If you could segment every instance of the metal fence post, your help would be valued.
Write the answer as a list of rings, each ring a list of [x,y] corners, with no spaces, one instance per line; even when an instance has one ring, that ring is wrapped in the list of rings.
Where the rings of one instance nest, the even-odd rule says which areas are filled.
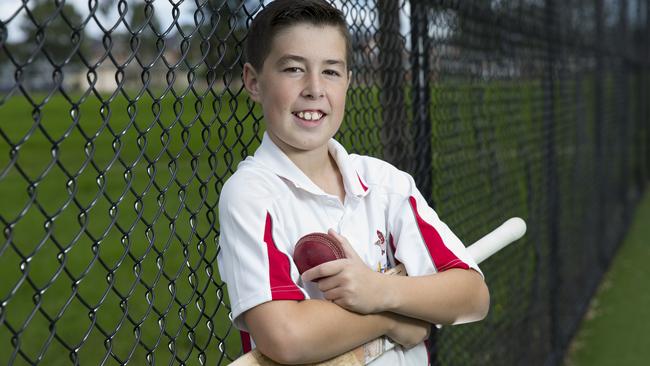
[[[430,116],[431,93],[430,88],[430,57],[431,41],[429,35],[428,9],[431,7],[418,0],[411,0],[411,59],[412,105],[413,117],[412,124],[413,136],[422,142],[413,146],[414,176],[416,184],[428,200],[432,197],[432,122]]]
[[[562,32],[556,28],[562,25],[555,20],[555,0],[545,0],[545,17],[546,31],[549,36],[546,46],[546,58],[543,85],[544,110],[543,115],[543,125],[546,162],[545,163],[546,182],[548,209],[549,254],[547,267],[549,283],[550,332],[551,353],[549,361],[551,365],[555,365],[561,357],[562,344],[560,327],[559,294],[560,278],[559,271],[561,267],[558,245],[559,240],[558,227],[559,212],[558,207],[558,177],[555,140],[556,135],[555,100],[555,71],[557,53],[555,36]]]
[[[429,25],[428,12],[430,6],[418,0],[411,0],[410,22],[411,26],[411,49],[410,60],[411,64],[412,106],[412,135],[421,143],[413,145],[413,161],[411,166],[416,184],[427,200],[433,205],[433,198],[432,175],[433,171],[432,160],[432,124],[430,113],[430,58],[431,41],[429,35]],[[437,365],[437,331],[433,326],[428,342],[430,365]]]
[[[379,32],[378,36],[380,85],[379,96],[383,123],[381,133],[384,159],[403,170],[412,172],[408,141],[408,136],[403,136],[409,131],[406,127],[407,119],[405,105],[405,81],[403,69],[403,55],[405,51],[404,42],[400,33],[399,0],[377,0],[377,6],[379,21]]]
[[[598,232],[596,238],[602,238],[606,233],[604,226],[605,221],[604,212],[604,195],[608,189],[608,177],[605,177],[605,158],[603,140],[604,142],[604,103],[605,99],[604,94],[604,83],[603,76],[605,72],[604,61],[604,21],[603,0],[595,0],[596,30],[596,59],[595,82],[595,145],[596,165],[594,181],[599,185],[596,207],[598,225],[596,229]],[[599,252],[599,263],[602,269],[606,268],[608,260],[604,244],[602,240],[596,245]]]
[[[646,134],[644,143],[645,151],[645,162],[643,178],[644,180],[643,184],[647,185],[650,178],[650,86],[648,85],[650,82],[650,0],[647,0],[645,4],[646,13],[645,20],[645,34],[643,38],[644,40],[645,49],[643,61],[643,71],[641,79],[643,84],[644,98],[642,102],[643,106],[643,120]]]
[[[632,123],[632,139],[634,143],[634,149],[632,155],[634,161],[632,175],[635,185],[635,189],[637,193],[643,192],[645,179],[645,149],[646,143],[645,138],[646,124],[647,120],[644,115],[645,111],[646,100],[645,89],[646,91],[645,80],[646,62],[644,58],[645,54],[646,40],[643,32],[648,22],[641,10],[644,9],[642,1],[637,1],[635,12],[637,17],[632,30],[632,52],[633,72],[635,76],[635,105]],[[642,24],[641,19],[646,20]]]
[[[630,185],[633,171],[626,168],[631,166],[630,160],[635,158],[629,154],[630,150],[634,145],[633,140],[629,138],[630,124],[630,115],[629,111],[630,103],[629,82],[628,77],[633,69],[633,64],[632,55],[629,49],[630,43],[628,29],[628,0],[621,0],[618,29],[618,52],[621,57],[618,77],[621,96],[617,105],[618,110],[617,113],[620,117],[620,121],[618,145],[620,153],[617,175],[618,186],[617,190],[620,201],[623,206],[623,219],[626,224],[631,217],[632,212],[629,208],[632,203],[632,185]],[[632,144],[626,144],[625,141],[632,141]]]

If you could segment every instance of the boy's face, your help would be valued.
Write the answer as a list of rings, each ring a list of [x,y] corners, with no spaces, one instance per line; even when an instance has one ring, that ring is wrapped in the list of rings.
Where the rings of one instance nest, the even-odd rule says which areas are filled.
[[[268,133],[272,140],[286,153],[309,151],[325,147],[328,140],[336,133],[343,119],[346,95],[349,79],[346,62],[346,45],[344,37],[335,26],[317,26],[306,23],[300,23],[282,30],[275,36],[270,51],[261,70],[254,70],[250,64],[246,64],[244,70],[244,81],[251,98],[262,105]]]

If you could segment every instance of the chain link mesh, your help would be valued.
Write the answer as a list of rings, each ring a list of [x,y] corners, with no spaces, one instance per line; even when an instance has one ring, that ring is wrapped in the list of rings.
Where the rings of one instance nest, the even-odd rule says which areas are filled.
[[[216,267],[219,231],[217,205],[220,189],[242,159],[256,150],[264,130],[261,111],[245,96],[241,80],[242,46],[250,20],[265,4],[259,0],[96,1],[30,0],[2,2],[0,20],[0,221],[4,236],[0,249],[0,364],[226,364],[242,353],[238,334],[230,323],[227,294]],[[353,72],[344,125],[337,137],[350,151],[381,157],[410,172],[437,212],[465,242],[472,242],[510,216],[522,216],[530,226],[526,237],[482,265],[492,296],[491,314],[481,323],[443,328],[431,337],[433,365],[558,365],[595,288],[622,239],[637,199],[648,181],[650,169],[650,5],[647,0],[489,1],[358,0],[332,2],[345,12],[354,39]]]

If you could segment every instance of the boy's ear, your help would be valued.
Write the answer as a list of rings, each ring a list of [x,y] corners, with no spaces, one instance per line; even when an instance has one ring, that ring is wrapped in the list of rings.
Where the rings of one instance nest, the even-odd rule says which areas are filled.
[[[352,72],[350,69],[348,72],[348,77],[346,89],[350,89],[349,88],[352,78]]]
[[[243,79],[244,85],[250,97],[254,101],[259,102],[259,94],[260,92],[259,87],[259,83],[258,74],[254,67],[250,63],[246,62],[244,66],[243,71]]]

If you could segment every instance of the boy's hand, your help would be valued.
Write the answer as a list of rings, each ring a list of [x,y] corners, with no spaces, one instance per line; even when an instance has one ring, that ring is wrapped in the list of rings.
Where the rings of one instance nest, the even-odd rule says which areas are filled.
[[[408,317],[393,313],[388,313],[390,317],[394,320],[393,326],[391,328],[386,334],[390,339],[399,344],[406,349],[411,348],[417,345],[428,338],[431,330],[431,324],[427,322],[417,319]]]
[[[305,282],[320,278],[317,285],[325,298],[348,310],[363,314],[376,313],[384,310],[384,294],[385,290],[382,286],[382,274],[373,271],[361,260],[346,238],[331,229],[327,232],[338,241],[344,251],[347,258],[324,263],[303,273],[302,278]]]

